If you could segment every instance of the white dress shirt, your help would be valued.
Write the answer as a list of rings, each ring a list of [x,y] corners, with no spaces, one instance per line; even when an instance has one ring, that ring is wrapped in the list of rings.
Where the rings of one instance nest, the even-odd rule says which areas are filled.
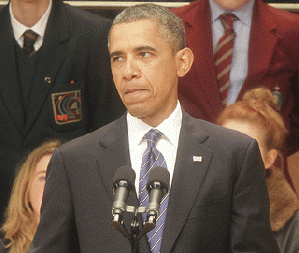
[[[172,180],[175,163],[176,158],[180,132],[182,121],[182,111],[180,105],[178,101],[176,108],[169,117],[165,120],[158,126],[154,129],[158,129],[162,134],[161,138],[159,140],[156,145],[157,149],[161,152],[165,159],[166,160],[167,168],[170,174],[170,185]],[[136,174],[135,186],[137,195],[139,192],[139,183],[140,173],[142,162],[142,157],[145,150],[147,146],[147,140],[143,138],[144,136],[152,127],[141,120],[127,113],[128,130],[129,148],[131,164]]]
[[[233,55],[232,60],[232,67],[230,75],[230,85],[228,91],[227,104],[231,104],[235,103],[240,92],[243,84],[247,76],[248,72],[248,54],[250,34],[252,19],[254,0],[251,0],[244,6],[239,10],[235,11],[229,12],[217,5],[213,0],[209,0],[210,5],[211,13],[213,40],[213,44],[214,54],[218,42],[220,38],[224,35],[224,28],[219,18],[219,16],[225,13],[231,13],[235,14],[238,18],[238,20],[234,21],[234,29],[236,36],[234,43]]]
[[[39,36],[34,44],[34,47],[35,51],[38,51],[42,45],[46,28],[46,27],[48,20],[52,7],[52,0],[49,0],[49,5],[46,11],[41,18],[34,26],[30,27],[28,27],[19,22],[14,16],[12,10],[11,4],[9,4],[10,17],[15,39],[20,46],[22,48],[23,48],[24,40],[23,33],[28,29],[30,29],[39,35]]]

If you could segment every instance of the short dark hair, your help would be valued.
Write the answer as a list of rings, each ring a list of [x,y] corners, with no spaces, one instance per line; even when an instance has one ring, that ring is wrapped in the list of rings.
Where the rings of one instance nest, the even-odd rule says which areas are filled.
[[[151,20],[157,22],[159,30],[162,35],[171,45],[174,51],[178,51],[186,47],[185,38],[185,31],[184,26],[180,18],[174,14],[167,8],[156,4],[149,3],[147,4],[140,4],[129,7],[116,16],[111,26],[108,38],[108,48],[110,44],[110,35],[111,31],[115,25],[123,23],[129,23],[142,20]]]

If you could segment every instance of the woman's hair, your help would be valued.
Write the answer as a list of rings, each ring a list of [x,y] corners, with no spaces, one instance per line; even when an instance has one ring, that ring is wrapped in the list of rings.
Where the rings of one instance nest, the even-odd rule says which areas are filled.
[[[8,207],[5,213],[5,221],[1,229],[4,236],[5,240],[9,242],[6,246],[11,253],[21,253],[28,252],[30,244],[32,241],[38,225],[34,213],[33,209],[30,203],[29,195],[29,191],[33,181],[35,174],[36,165],[45,155],[52,154],[56,148],[63,144],[60,140],[55,139],[53,140],[49,140],[45,142],[39,147],[32,151],[24,162],[19,168],[15,179]]]
[[[234,120],[240,121],[247,122],[254,125],[259,129],[264,132],[264,143],[266,150],[276,149],[278,152],[281,159],[285,151],[285,140],[287,133],[283,120],[281,116],[278,111],[278,107],[274,104],[272,92],[267,88],[257,88],[248,91],[243,95],[242,101],[240,101],[235,104],[228,105],[221,114],[217,120],[217,125],[224,125],[227,121]]]

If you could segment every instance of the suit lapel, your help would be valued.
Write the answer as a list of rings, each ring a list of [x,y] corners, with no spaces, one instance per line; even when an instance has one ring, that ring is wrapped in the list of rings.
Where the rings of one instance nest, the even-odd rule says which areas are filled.
[[[199,132],[198,126],[190,116],[184,113],[183,123],[180,135],[179,145],[170,195],[170,199],[168,209],[162,244],[162,252],[169,252],[174,244],[182,229],[189,213],[197,196],[208,169],[212,156],[212,152],[201,143],[208,137],[205,133]],[[196,157],[198,161],[194,161],[194,156]]]
[[[272,20],[272,15],[268,8],[267,4],[257,0],[254,9],[249,47],[248,76],[244,83],[238,99],[239,100],[241,99],[245,91],[252,88],[252,83],[258,84],[265,75],[269,65],[277,40],[276,32],[277,30],[276,24]]]
[[[44,39],[43,45],[40,50],[41,52],[38,69],[41,70],[36,72],[36,74],[31,95],[31,100],[30,107],[28,111],[28,118],[25,129],[28,132],[30,128],[38,116],[41,110],[42,110],[43,104],[48,96],[52,88],[55,83],[58,72],[61,68],[61,66],[64,61],[66,57],[66,51],[67,43],[70,38],[70,32],[67,25],[60,25],[63,24],[69,24],[70,21],[66,21],[68,17],[62,3],[58,1],[54,1],[52,10],[47,26]]]
[[[102,180],[112,201],[113,201],[113,195],[112,190],[114,174],[118,168],[125,165],[129,166],[131,165],[130,160],[128,142],[127,125],[125,115],[118,120],[112,124],[108,131],[100,137],[100,146],[104,147],[104,151],[98,156],[97,162],[100,172]]]
[[[8,4],[0,13],[0,42],[1,40],[0,47],[1,56],[0,59],[0,74],[1,78],[0,83],[0,95],[7,107],[7,109],[11,115],[21,133],[23,132],[24,122],[24,111],[21,93],[18,79],[16,63],[14,49],[14,45],[15,41],[11,25]]]
[[[206,105],[209,105],[210,109],[209,113],[214,115],[218,115],[218,113],[222,108],[220,96],[215,96],[215,94],[219,94],[219,90],[216,78],[214,62],[213,57],[213,43],[211,17],[210,7],[208,1],[209,0],[202,0],[195,3],[195,8],[191,10],[186,15],[185,19],[187,23],[186,28],[186,35],[187,33],[186,40],[187,46],[191,48],[194,53],[195,57],[194,66],[192,67],[196,73],[199,87],[204,94],[207,99]]]
[[[114,197],[112,189],[113,189],[113,181],[115,173],[117,169],[123,166],[131,166],[129,150],[128,141],[128,132],[127,128],[126,115],[125,115],[118,120],[110,125],[111,127],[107,128],[103,135],[100,138],[100,145],[104,147],[105,149],[99,156],[97,160],[98,167],[100,172],[100,177],[106,189],[108,195],[111,200],[110,207],[108,205],[107,208],[112,208],[113,201]],[[133,220],[134,215],[131,213],[125,213],[123,220],[126,228],[130,231],[130,225]],[[138,207],[139,205],[136,193],[135,191],[133,194],[129,196],[127,201],[127,205],[132,206]],[[112,214],[111,219],[112,221]]]

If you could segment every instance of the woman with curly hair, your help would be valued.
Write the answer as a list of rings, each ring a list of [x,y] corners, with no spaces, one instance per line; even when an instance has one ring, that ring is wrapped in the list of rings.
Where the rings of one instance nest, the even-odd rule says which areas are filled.
[[[290,185],[287,181],[284,175],[285,140],[287,133],[283,120],[278,111],[275,105],[272,94],[268,88],[258,88],[246,92],[241,102],[227,106],[218,118],[217,123],[222,126],[242,132],[257,140],[266,171],[266,175],[270,201],[270,224],[282,253],[299,253],[299,242],[298,238],[299,232],[299,203],[295,193]]]
[[[41,146],[32,151],[28,156],[24,163],[20,166],[15,179],[8,207],[5,213],[5,220],[1,230],[2,237],[0,239],[0,252],[17,253],[23,253],[28,252],[30,243],[31,243],[35,234],[40,218],[40,213],[42,198],[45,182],[46,170],[51,157],[55,149],[56,148],[62,145],[61,141],[55,139],[44,142]]]

